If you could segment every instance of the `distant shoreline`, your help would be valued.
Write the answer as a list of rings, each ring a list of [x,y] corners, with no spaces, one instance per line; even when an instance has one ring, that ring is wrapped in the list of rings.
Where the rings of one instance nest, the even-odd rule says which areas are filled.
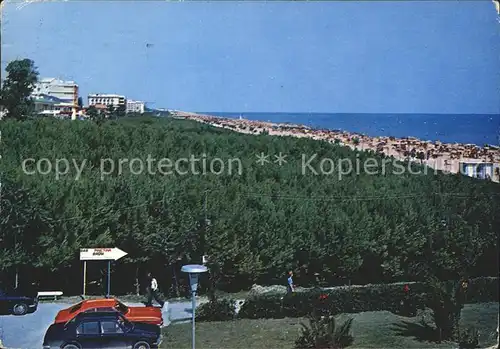
[[[247,120],[260,121],[266,121],[283,124],[292,124],[301,125],[315,129],[324,129],[332,131],[345,131],[371,137],[391,137],[402,138],[413,137],[425,141],[437,141],[450,144],[474,144],[480,146],[489,145],[496,146],[500,145],[500,113],[494,114],[468,114],[410,113],[320,113],[252,112],[241,113],[237,112],[194,112],[195,114],[212,116],[232,119],[236,119],[240,116]]]
[[[493,164],[492,180],[500,183],[500,147],[491,145],[482,147],[474,144],[450,143],[445,143],[438,141],[426,141],[411,137],[366,136],[359,133],[340,130],[332,130],[318,129],[304,125],[292,123],[277,123],[225,117],[174,110],[169,110],[172,117],[192,120],[216,127],[226,128],[239,133],[259,135],[264,132],[270,135],[281,136],[289,136],[321,140],[349,147],[354,150],[371,151],[391,156],[400,161],[410,161],[417,162],[437,170],[453,173],[460,173],[460,163],[470,163],[474,164],[489,163]]]
[[[189,112],[191,113],[200,115],[204,115],[221,116],[217,114],[235,115],[239,114],[254,115],[270,114],[285,115],[297,115],[301,114],[318,115],[369,115],[378,116],[382,115],[389,116],[417,116],[415,115],[424,116],[436,115],[445,116],[470,116],[474,115],[483,116],[496,116],[500,115],[499,113],[366,113],[358,112],[360,113],[342,112],[215,112]]]

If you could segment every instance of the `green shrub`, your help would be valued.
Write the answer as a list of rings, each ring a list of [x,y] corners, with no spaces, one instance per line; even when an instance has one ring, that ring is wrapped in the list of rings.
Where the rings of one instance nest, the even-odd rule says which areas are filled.
[[[406,316],[415,316],[417,308],[423,308],[425,301],[424,286],[416,283],[396,283],[392,284],[386,284],[359,286],[346,286],[324,289],[319,288],[288,294],[284,297],[280,295],[269,295],[255,296],[248,298],[238,314],[242,318],[269,318],[300,317],[307,316],[313,309],[319,313],[327,313],[331,314],[386,310]],[[405,285],[409,286],[408,292],[404,291]]]
[[[437,280],[430,280],[428,286],[430,289],[430,296],[427,305],[433,312],[433,319],[437,329],[439,341],[459,339],[459,323],[462,309],[464,305],[464,301],[462,288],[459,282],[445,282]]]
[[[351,330],[353,320],[351,317],[339,326],[336,322],[334,315],[321,316],[318,312],[313,312],[309,317],[309,326],[303,323],[302,324],[301,333],[295,342],[295,349],[302,349],[314,348],[323,349],[340,349],[345,348],[352,344],[354,339],[350,332]]]
[[[283,297],[280,295],[263,295],[261,296],[257,296],[249,297],[242,306],[238,314],[240,318],[258,319],[261,318],[284,318],[283,309]]]
[[[470,327],[460,332],[459,341],[459,349],[474,349],[479,347],[479,334],[476,328]]]
[[[499,302],[499,279],[496,277],[480,277],[469,280],[468,286],[465,295],[465,302],[468,303]]]
[[[464,304],[469,304],[491,302],[499,302],[499,277],[478,277],[467,280],[467,285],[464,289],[464,291],[462,295]],[[453,287],[457,282],[453,280],[449,280],[444,283],[449,287]],[[427,294],[427,302],[431,299]],[[426,292],[426,293],[430,294],[430,291]],[[424,293],[422,296],[426,296]]]
[[[416,316],[417,309],[436,308],[434,290],[430,283],[410,282],[406,283],[381,284],[358,286],[344,286],[325,289],[317,288],[292,293],[284,296],[275,294],[249,297],[240,310],[239,317],[244,318],[270,318],[299,317],[306,316],[313,308],[322,313],[351,313],[386,310],[402,316],[411,317]],[[498,278],[490,277],[482,277],[469,280],[466,291],[457,295],[462,298],[459,303],[498,302]],[[457,285],[457,281],[447,281],[440,284],[449,289]],[[408,285],[408,291],[404,290]]]
[[[235,318],[235,308],[236,304],[233,299],[224,299],[212,298],[210,301],[201,305],[197,308],[197,312],[196,319],[202,321],[224,321],[231,320]]]

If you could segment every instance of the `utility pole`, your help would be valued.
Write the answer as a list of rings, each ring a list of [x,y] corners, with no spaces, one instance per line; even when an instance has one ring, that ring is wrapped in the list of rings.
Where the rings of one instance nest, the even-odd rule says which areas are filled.
[[[18,229],[17,228],[14,236],[15,243],[14,241],[14,247],[16,254],[16,258],[17,256],[18,249],[17,246],[17,233]],[[16,263],[15,276],[15,287],[17,290],[18,284],[18,267]]]
[[[205,234],[206,232],[206,227],[208,222],[207,215],[207,204],[208,190],[205,190],[204,208],[205,220]]]
[[[205,264],[206,246],[206,242],[207,230],[209,223],[207,211],[208,192],[207,188],[204,192],[205,196],[204,197],[204,229],[202,243],[202,249],[203,247],[202,256],[202,264]],[[215,288],[215,286],[213,280],[213,276],[211,272],[209,272],[209,285],[210,289],[209,290],[211,294],[214,294]]]
[[[206,238],[208,221],[207,214],[207,208],[208,194],[208,190],[207,188],[204,192],[204,213],[203,234],[201,241],[201,256],[204,256],[206,252],[205,240]]]

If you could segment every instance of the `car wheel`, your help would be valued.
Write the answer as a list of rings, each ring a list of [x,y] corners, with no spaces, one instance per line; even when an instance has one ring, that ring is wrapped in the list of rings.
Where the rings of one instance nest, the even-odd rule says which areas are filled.
[[[147,342],[143,341],[140,341],[134,344],[133,349],[149,349],[151,348],[149,344]]]
[[[28,306],[26,304],[22,303],[18,303],[13,306],[12,311],[14,315],[23,315],[27,314],[28,310]]]
[[[66,344],[66,345],[61,348],[63,349],[80,349],[80,346],[78,344],[70,343],[71,344]]]

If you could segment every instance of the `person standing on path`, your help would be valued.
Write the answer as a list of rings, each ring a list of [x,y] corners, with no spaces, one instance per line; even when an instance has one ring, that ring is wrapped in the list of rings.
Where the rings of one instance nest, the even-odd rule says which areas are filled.
[[[158,287],[157,280],[153,277],[151,273],[148,273],[147,276],[148,280],[148,284],[149,284],[147,288],[148,298],[146,304],[146,306],[150,307],[154,306],[152,304],[153,297],[157,303],[159,303],[163,309],[163,307],[165,303],[159,296],[158,291]]]
[[[287,293],[293,293],[295,291],[295,287],[293,283],[293,272],[291,271],[290,270],[288,274],[287,285]]]

